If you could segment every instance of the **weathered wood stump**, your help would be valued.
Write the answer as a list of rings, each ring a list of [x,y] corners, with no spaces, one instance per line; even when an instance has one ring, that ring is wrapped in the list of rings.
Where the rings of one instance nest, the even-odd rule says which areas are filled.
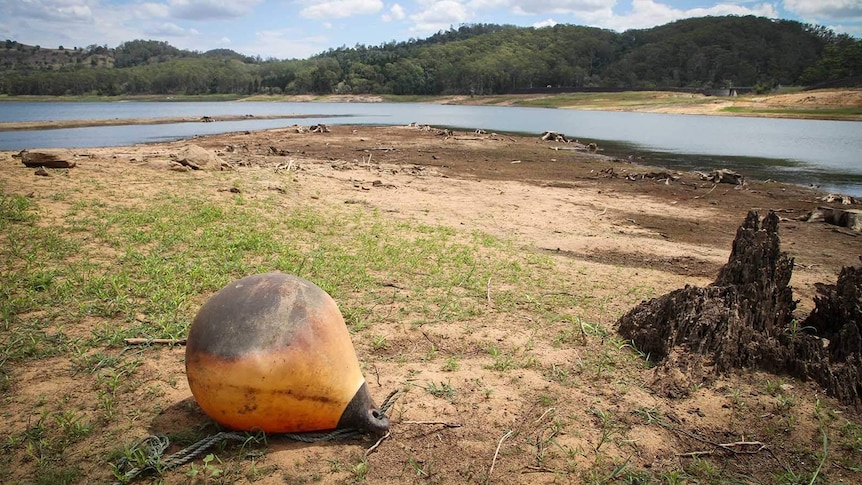
[[[76,162],[68,160],[72,155],[64,151],[59,151],[51,152],[23,150],[14,157],[20,158],[22,163],[27,167],[64,168],[71,168],[76,166]]]
[[[803,324],[798,323],[793,314],[796,307],[789,284],[794,261],[780,250],[777,215],[771,211],[761,222],[758,214],[752,210],[738,230],[728,262],[721,270],[714,283],[704,288],[689,286],[640,304],[619,319],[619,333],[657,363],[654,387],[671,397],[685,396],[692,385],[711,382],[717,375],[743,368],[755,368],[817,381],[831,394],[849,404],[862,404],[862,269],[844,268],[836,286],[824,286],[824,296],[816,300],[817,307]]]
[[[704,173],[699,173],[702,180],[710,181],[716,184],[721,183],[725,183],[737,185],[745,185],[745,180],[743,175],[728,169],[717,169],[708,174]]]
[[[862,232],[862,210],[856,209],[849,209],[826,207],[817,207],[800,220],[808,222],[823,222],[834,225],[847,228],[858,232]]]
[[[552,141],[557,142],[568,143],[569,141],[564,134],[553,131],[545,131],[541,137],[541,141]]]
[[[815,355],[808,358],[815,365],[809,365],[808,373],[818,382],[844,402],[862,403],[862,268],[844,267],[839,275],[835,285],[817,285],[819,295],[815,299],[815,308],[803,323],[803,328],[812,328],[818,336],[828,342],[826,348],[804,346],[796,351],[816,351]]]

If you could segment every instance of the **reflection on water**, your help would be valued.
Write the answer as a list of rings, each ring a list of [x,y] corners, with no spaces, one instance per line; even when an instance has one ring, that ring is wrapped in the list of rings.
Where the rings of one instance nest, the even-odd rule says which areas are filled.
[[[771,179],[804,185],[821,185],[823,189],[862,196],[862,123],[850,122],[588,111],[513,107],[451,106],[437,104],[201,102],[152,103],[129,102],[121,103],[0,103],[0,122],[47,120],[218,116],[316,114],[321,118],[254,119],[229,122],[100,127],[18,132],[0,132],[0,150],[36,148],[116,146],[177,139],[225,132],[277,128],[299,123],[405,125],[411,122],[441,126],[539,134],[546,130],[554,130],[587,142],[595,141],[613,156],[641,155],[647,163],[683,170],[710,170],[723,167],[737,170],[750,179]]]

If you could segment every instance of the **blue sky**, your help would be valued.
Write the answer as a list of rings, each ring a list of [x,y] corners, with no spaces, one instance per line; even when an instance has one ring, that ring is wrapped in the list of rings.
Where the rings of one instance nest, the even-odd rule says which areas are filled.
[[[277,59],[304,58],[332,47],[377,44],[426,37],[440,30],[466,23],[493,23],[540,27],[557,24],[587,25],[621,31],[631,28],[646,28],[684,18],[711,15],[754,15],[795,20],[829,27],[837,32],[862,37],[862,0],[544,0],[95,0],[0,0],[0,38],[46,47],[84,47],[95,44],[113,47],[127,40],[146,39],[165,41],[179,48],[201,51],[227,47],[243,54]]]

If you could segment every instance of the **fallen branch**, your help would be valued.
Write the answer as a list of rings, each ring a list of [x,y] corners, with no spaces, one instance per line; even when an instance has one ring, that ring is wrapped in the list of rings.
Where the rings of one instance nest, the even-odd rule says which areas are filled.
[[[504,440],[508,438],[514,431],[510,430],[503,435],[499,441],[488,472],[485,482],[486,484],[489,483],[492,475],[495,464],[497,458],[501,447]]]
[[[750,442],[744,441],[729,443],[712,443],[706,440],[700,440],[714,445],[716,448],[712,450],[687,452],[688,453],[679,453],[675,456],[689,456],[693,457],[707,455],[711,455],[720,450],[730,452],[734,454],[756,454],[765,449],[768,449],[766,445],[759,441]],[[735,449],[738,448],[753,447],[757,445],[757,449]],[[687,433],[686,434],[696,439],[701,439]]]
[[[158,339],[136,338],[127,338],[123,341],[128,345],[148,345],[152,344],[169,345],[186,345],[186,339]]]
[[[370,455],[383,441],[391,436],[391,431],[389,431],[384,435],[373,445],[365,451],[365,455],[366,457]]]

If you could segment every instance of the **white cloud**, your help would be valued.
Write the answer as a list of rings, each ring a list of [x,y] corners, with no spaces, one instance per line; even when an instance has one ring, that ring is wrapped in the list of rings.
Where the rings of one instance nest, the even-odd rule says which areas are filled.
[[[165,4],[149,2],[145,2],[134,7],[134,13],[137,17],[142,19],[165,18],[169,16],[170,12],[169,6]]]
[[[537,22],[532,25],[532,27],[537,28],[552,27],[558,24],[559,23],[555,20],[551,18],[550,18],[543,21]]]
[[[15,17],[35,19],[47,21],[72,22],[93,22],[93,7],[97,7],[98,2],[94,0],[85,1],[63,0],[24,0],[5,2],[1,11],[9,17]]]
[[[426,34],[448,29],[451,26],[467,22],[471,17],[471,15],[463,4],[453,0],[444,0],[431,4],[424,10],[409,17],[414,22],[414,26],[410,30],[417,33]]]
[[[825,19],[845,21],[855,19],[862,19],[862,3],[858,0],[784,0],[784,8],[803,17],[811,17],[821,19]]]
[[[152,28],[147,29],[145,32],[150,35],[154,36],[183,37],[191,35],[196,35],[199,33],[194,29],[185,29],[171,22],[166,22]]]
[[[168,0],[170,16],[182,19],[199,20],[241,17],[251,12],[255,6],[263,0],[245,0],[241,1],[235,0]]]
[[[396,3],[390,8],[389,13],[384,14],[380,17],[385,22],[389,22],[395,20],[401,20],[405,18],[405,13],[403,7]]]
[[[302,17],[314,19],[337,18],[342,18],[357,15],[373,14],[379,11],[383,8],[383,4],[381,0],[331,0],[305,7],[299,12]]]

